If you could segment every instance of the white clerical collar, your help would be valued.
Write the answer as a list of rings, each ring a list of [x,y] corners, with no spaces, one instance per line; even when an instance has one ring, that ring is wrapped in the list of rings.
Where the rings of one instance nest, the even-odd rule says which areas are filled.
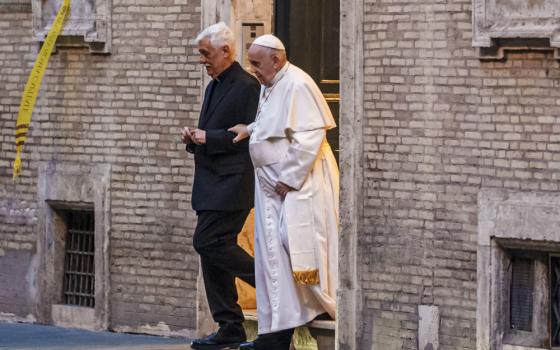
[[[288,69],[290,64],[291,63],[287,62],[285,64],[275,75],[268,86],[269,87],[270,87],[276,84],[284,75]]]

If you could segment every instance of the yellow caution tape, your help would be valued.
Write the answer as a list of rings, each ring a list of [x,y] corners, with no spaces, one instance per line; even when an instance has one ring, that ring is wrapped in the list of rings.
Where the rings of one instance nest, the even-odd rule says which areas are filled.
[[[21,152],[28,132],[33,110],[35,105],[41,82],[57,39],[62,29],[66,17],[70,9],[70,0],[64,0],[64,1],[57,14],[51,29],[46,38],[39,53],[27,82],[21,99],[16,126],[16,143],[17,153],[13,168],[13,181],[20,175],[22,166],[21,161]]]

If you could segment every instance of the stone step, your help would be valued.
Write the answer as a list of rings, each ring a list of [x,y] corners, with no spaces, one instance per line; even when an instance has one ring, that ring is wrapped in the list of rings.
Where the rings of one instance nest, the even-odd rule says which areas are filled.
[[[331,320],[314,320],[302,327],[298,327],[294,333],[292,348],[296,350],[335,350],[335,321]],[[244,310],[245,324],[248,339],[254,339],[257,335],[257,315],[256,310]]]

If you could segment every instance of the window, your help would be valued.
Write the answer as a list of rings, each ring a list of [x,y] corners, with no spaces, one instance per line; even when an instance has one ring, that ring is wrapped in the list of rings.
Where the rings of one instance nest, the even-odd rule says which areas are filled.
[[[101,330],[108,328],[110,313],[109,304],[110,286],[109,263],[109,242],[111,202],[110,198],[111,166],[102,164],[67,163],[54,161],[40,163],[37,182],[37,202],[39,203],[38,228],[39,263],[37,275],[41,276],[40,281],[37,308],[39,318],[58,326],[83,328]]]
[[[503,308],[499,308],[496,314],[503,326],[503,338],[502,343],[512,345],[545,348],[550,344],[550,332],[548,327],[550,316],[549,277],[549,253],[533,249],[511,248],[504,247],[504,263],[503,285],[508,286],[502,290],[494,290],[503,303]],[[506,242],[506,246],[512,242]]]
[[[512,273],[510,293],[510,328],[514,330],[532,331],[533,305],[534,277],[534,260],[522,258],[513,257],[511,261]]]
[[[89,307],[93,308],[95,304],[95,240],[94,215],[92,210],[65,210],[62,216],[66,218],[66,225],[67,229],[65,241],[65,252],[63,290],[63,304],[70,305]]]
[[[548,328],[550,313],[549,314],[550,302],[548,286],[549,282],[549,253],[529,248],[525,249],[515,246],[515,248],[509,247],[511,241],[501,242],[503,251],[502,269],[503,269],[502,279],[499,283],[505,287],[493,290],[503,306],[497,308],[495,315],[501,325],[503,337],[502,344],[533,347],[546,347],[550,342],[550,333]]]

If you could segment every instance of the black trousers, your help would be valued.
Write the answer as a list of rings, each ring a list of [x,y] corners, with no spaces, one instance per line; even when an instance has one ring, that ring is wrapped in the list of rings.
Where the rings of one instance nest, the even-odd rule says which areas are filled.
[[[237,235],[241,230],[250,210],[240,211],[197,211],[198,219],[193,239],[193,246],[200,256],[203,276],[208,302],[214,321],[222,326],[234,323],[240,324],[244,319],[241,308],[237,303],[238,295],[235,283],[235,277],[238,277],[252,286],[255,287],[254,259],[237,244]]]

